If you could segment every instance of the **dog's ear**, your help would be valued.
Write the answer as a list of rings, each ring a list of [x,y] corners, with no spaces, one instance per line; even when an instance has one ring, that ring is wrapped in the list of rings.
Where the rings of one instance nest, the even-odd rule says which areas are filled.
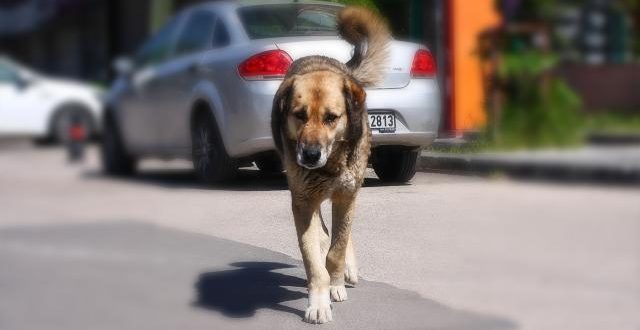
[[[277,149],[281,154],[283,151],[283,128],[286,123],[288,113],[291,102],[291,95],[293,91],[293,85],[294,79],[293,77],[283,81],[274,97],[271,116],[271,124],[272,136]]]
[[[347,113],[349,124],[349,128],[348,139],[354,143],[360,139],[364,131],[363,124],[363,113],[365,109],[366,92],[360,85],[351,79],[344,79],[344,87],[343,92],[345,99]]]

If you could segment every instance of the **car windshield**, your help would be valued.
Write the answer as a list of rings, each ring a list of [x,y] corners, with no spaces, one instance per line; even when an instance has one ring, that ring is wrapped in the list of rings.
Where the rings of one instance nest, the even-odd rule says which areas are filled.
[[[13,82],[15,78],[15,73],[11,70],[9,66],[4,63],[0,59],[0,83],[9,82]]]
[[[337,35],[336,24],[336,17],[341,7],[337,6],[327,5],[295,4],[283,4],[281,5],[267,5],[251,6],[240,8],[238,12],[241,20],[249,37],[253,39],[293,36],[322,35]]]
[[[8,77],[9,71],[13,77],[28,77],[31,79],[36,78],[37,74],[20,63],[14,61],[14,60],[0,56],[0,67],[2,67],[3,75]]]

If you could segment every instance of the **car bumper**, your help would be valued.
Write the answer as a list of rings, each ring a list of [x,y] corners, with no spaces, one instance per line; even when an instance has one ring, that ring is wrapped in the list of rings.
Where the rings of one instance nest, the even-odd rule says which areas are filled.
[[[373,142],[372,140],[374,146],[389,145],[406,146],[419,148],[428,146],[433,143],[437,136],[437,133],[433,132],[421,132],[415,133],[411,133],[391,134],[373,134]]]
[[[380,133],[374,130],[372,138],[374,146],[391,145],[414,147],[418,148],[430,145],[436,138],[439,126],[441,109],[439,88],[435,79],[413,79],[405,88],[393,89],[367,89],[367,105],[369,113],[378,112],[393,112],[396,116],[396,130],[391,133]],[[247,95],[230,103],[234,107],[233,115],[228,117],[226,136],[223,137],[228,154],[233,157],[244,157],[263,152],[275,150],[275,146],[271,137],[270,126],[271,105],[275,92],[282,81],[245,81]]]

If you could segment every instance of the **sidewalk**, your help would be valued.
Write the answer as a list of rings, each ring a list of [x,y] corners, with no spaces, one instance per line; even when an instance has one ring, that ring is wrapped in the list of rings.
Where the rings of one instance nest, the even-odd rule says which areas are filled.
[[[627,145],[625,146],[587,146],[571,150],[547,150],[504,152],[463,153],[423,151],[418,166],[418,171],[459,172],[474,174],[489,174],[500,172],[514,176],[539,177],[575,181],[585,181],[608,182],[627,184],[640,184],[640,145]]]

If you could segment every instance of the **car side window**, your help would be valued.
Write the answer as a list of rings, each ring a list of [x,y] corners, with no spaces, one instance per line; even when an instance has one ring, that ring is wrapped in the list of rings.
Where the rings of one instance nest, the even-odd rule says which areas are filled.
[[[230,43],[230,36],[225,24],[221,19],[218,19],[216,23],[215,29],[212,42],[212,47],[217,48],[228,46]]]
[[[175,18],[161,28],[159,32],[146,42],[135,57],[135,62],[137,67],[142,67],[159,63],[165,59],[170,52],[172,47],[174,37],[177,32],[180,20]]]
[[[176,45],[175,55],[182,55],[205,50],[211,47],[210,42],[216,20],[216,18],[213,13],[205,11],[199,11],[193,13],[182,31]]]

